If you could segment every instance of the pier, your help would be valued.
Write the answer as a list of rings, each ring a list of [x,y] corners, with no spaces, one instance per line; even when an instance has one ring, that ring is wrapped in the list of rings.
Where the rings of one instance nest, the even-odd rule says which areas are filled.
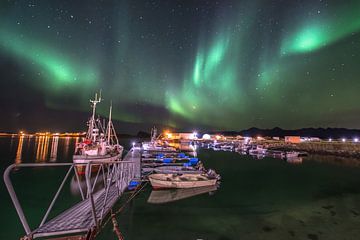
[[[107,162],[90,162],[86,164],[86,170],[84,176],[79,175],[76,169],[77,164],[73,163],[55,163],[33,164],[21,163],[23,164],[14,164],[8,167],[4,173],[4,181],[26,234],[23,239],[29,240],[39,238],[56,238],[64,236],[76,236],[76,239],[93,239],[96,235],[105,219],[109,214],[114,205],[123,194],[129,185],[130,181],[141,178],[141,149],[136,148],[132,148],[121,161]],[[62,181],[38,227],[34,229],[30,229],[27,219],[19,202],[10,178],[11,171],[15,168],[51,168],[54,167],[67,167],[68,169]],[[64,186],[71,175],[75,177],[81,196],[81,201],[49,220],[48,217]],[[101,189],[95,192],[95,185],[101,181]],[[80,181],[86,181],[86,186],[85,190],[81,186]]]

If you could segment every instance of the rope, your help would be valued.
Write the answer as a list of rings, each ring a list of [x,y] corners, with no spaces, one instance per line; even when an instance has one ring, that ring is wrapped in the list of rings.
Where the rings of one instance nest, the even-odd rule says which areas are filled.
[[[113,225],[114,223],[114,218],[116,222],[116,215],[120,213],[130,201],[142,191],[148,183],[146,183],[142,185],[141,188],[132,193],[132,194],[124,204],[114,213],[113,213],[111,209],[111,214],[110,216],[105,222],[102,226],[102,230],[112,219]],[[114,228],[115,230],[115,226],[114,224]],[[115,232],[117,235],[117,236],[119,235]],[[117,222],[116,223],[117,225]],[[118,225],[117,226],[118,228]]]
[[[112,213],[112,210],[111,213],[111,217],[113,225],[113,230],[119,240],[124,240],[124,238],[120,231],[118,223],[116,219],[116,215]]]

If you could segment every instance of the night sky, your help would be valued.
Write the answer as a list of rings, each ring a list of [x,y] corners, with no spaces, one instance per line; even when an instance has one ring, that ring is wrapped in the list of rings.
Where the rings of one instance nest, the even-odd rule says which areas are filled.
[[[99,107],[99,113],[106,117],[111,99],[114,107],[114,117],[118,122],[118,133],[145,130],[153,124],[188,130],[199,129],[239,130],[251,127],[272,128],[277,126],[288,129],[306,127],[337,127],[360,128],[360,1],[293,0],[205,1],[110,1],[5,1],[0,1],[0,99],[0,131],[37,130],[85,130],[85,121],[90,112],[89,99],[102,88],[104,101]]]

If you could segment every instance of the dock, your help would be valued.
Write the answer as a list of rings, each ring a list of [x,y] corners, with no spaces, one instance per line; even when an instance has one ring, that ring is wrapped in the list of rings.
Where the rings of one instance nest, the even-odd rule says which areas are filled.
[[[66,235],[74,235],[79,236],[79,239],[92,239],[100,229],[101,226],[115,204],[123,194],[129,185],[130,181],[141,178],[141,149],[137,148],[132,148],[121,161],[98,163],[87,163],[85,176],[80,176],[76,170],[76,164],[72,163],[18,164],[14,164],[8,167],[4,173],[4,180],[15,207],[25,231],[26,235],[24,239],[33,239],[46,237],[57,238]],[[11,182],[10,175],[12,169],[22,167],[30,167],[34,168],[41,167],[59,167],[69,166],[68,170],[41,222],[37,228],[31,230],[28,223]],[[82,200],[48,221],[47,219],[59,195],[70,176],[74,176],[77,181]],[[95,193],[95,184],[101,180],[103,187]],[[80,185],[80,181],[86,181],[86,189],[83,190]],[[90,178],[95,176],[95,181],[92,182]],[[92,171],[97,168],[96,174]]]

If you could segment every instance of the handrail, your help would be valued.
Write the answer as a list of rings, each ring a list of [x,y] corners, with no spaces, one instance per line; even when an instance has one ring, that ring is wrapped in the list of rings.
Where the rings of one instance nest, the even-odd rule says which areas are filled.
[[[91,182],[90,184],[90,179],[89,177],[86,177],[87,193],[89,196],[89,202],[90,200],[92,210],[93,218],[95,226],[99,225],[98,224],[96,212],[94,201],[92,193]],[[91,170],[91,166],[90,164],[91,163],[87,164],[85,172],[86,176],[88,176],[88,175]]]
[[[14,165],[14,167],[52,167],[69,166],[73,165],[76,166],[81,165],[85,165],[88,163],[72,163],[68,162],[70,163],[23,163],[13,164],[8,167]],[[113,165],[111,164],[121,163],[119,164],[125,163],[123,164],[129,163],[133,164],[135,162],[131,161],[110,161],[112,162],[106,161],[88,161],[91,165],[95,165],[97,164],[99,165],[106,164]]]
[[[19,202],[14,189],[9,175],[11,171],[16,165],[17,164],[11,164],[5,171],[3,177],[5,184],[12,200],[18,215],[23,226],[27,235],[31,233],[31,231],[25,216],[21,206]]]
[[[107,201],[109,187],[114,183],[120,196],[120,192],[124,185],[119,183],[129,182],[134,176],[134,161],[88,161],[88,163],[22,163],[10,165],[5,171],[3,176],[5,184],[27,236],[31,239],[36,231],[37,230],[32,231],[30,228],[11,181],[10,176],[11,171],[17,167],[24,168],[33,167],[69,167],[66,174],[54,196],[38,228],[44,225],[57,199],[73,169],[77,180],[79,181],[79,177],[75,166],[86,166],[85,174],[85,178],[87,189],[87,196],[84,195],[79,182],[77,183],[81,194],[82,200],[88,199],[90,202],[93,219],[95,226],[102,222],[102,219]],[[105,194],[103,206],[99,209],[101,211],[97,213],[93,197],[93,193],[96,182],[95,180],[93,187],[90,181],[92,165],[101,165],[96,175],[96,181],[98,178],[100,172],[105,173],[103,176]],[[121,171],[132,171],[128,173],[124,173]],[[100,221],[98,221],[98,217],[100,217]]]
[[[44,224],[47,219],[48,216],[56,201],[65,183],[67,179],[70,174],[70,173],[74,166],[71,166],[67,172],[60,186],[48,208],[45,215],[44,216],[39,226],[40,227]]]

